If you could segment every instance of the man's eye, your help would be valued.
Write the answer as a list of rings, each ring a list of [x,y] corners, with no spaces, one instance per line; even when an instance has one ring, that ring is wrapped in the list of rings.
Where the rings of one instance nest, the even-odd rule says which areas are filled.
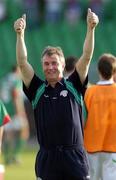
[[[52,62],[52,65],[57,65],[57,62]]]
[[[43,64],[47,66],[50,64],[46,62]]]

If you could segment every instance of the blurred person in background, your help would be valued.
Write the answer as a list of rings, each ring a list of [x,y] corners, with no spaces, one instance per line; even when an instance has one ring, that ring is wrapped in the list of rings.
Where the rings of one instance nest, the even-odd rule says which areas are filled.
[[[78,59],[77,57],[73,56],[67,56],[69,57],[65,58],[65,65],[64,72],[64,76],[66,79],[74,72],[76,63],[77,63]],[[83,96],[86,90],[86,88],[84,88],[82,92]],[[88,81],[87,88],[89,84],[89,83]]]
[[[116,83],[116,73],[113,78],[115,83]]]
[[[29,129],[28,122],[25,111],[24,104],[23,94],[22,87],[19,70],[17,66],[13,66],[12,71],[1,80],[1,88],[0,92],[1,98],[7,108],[8,111],[12,119],[11,123],[5,126],[4,130],[4,134],[3,139],[4,140],[3,145],[3,152],[5,164],[18,163],[22,162],[21,161],[20,158],[23,147],[27,140],[29,136]]]
[[[32,104],[34,110],[34,114],[38,140],[40,147],[39,153],[37,154],[35,167],[36,175],[37,179],[48,180],[85,180],[89,179],[89,170],[87,158],[85,150],[83,144],[83,132],[82,121],[83,117],[81,99],[82,92],[86,85],[87,81],[87,76],[90,63],[93,54],[94,46],[94,38],[95,28],[99,21],[97,15],[92,12],[91,9],[88,9],[87,18],[87,33],[83,49],[83,54],[75,65],[75,70],[69,78],[66,81],[63,77],[63,73],[65,66],[65,60],[64,55],[60,47],[53,47],[49,46],[45,48],[42,54],[42,65],[46,80],[42,81],[35,73],[32,67],[27,60],[27,52],[24,39],[24,35],[26,26],[26,16],[24,15],[20,18],[15,21],[14,26],[17,36],[16,50],[18,67],[20,68],[21,73],[24,84],[24,91],[28,98]]]
[[[64,77],[67,78],[74,72],[76,63],[78,59],[76,57],[72,56],[69,56],[65,58],[65,64],[64,73]]]
[[[9,120],[11,120],[9,115],[8,114],[6,109],[2,101],[0,99],[0,155],[1,153],[1,148],[2,142],[3,130],[3,126],[9,122],[11,121]]]
[[[39,27],[40,23],[40,9],[39,5],[40,7],[40,2],[37,0],[25,0],[22,2],[23,6],[22,8],[23,10],[26,14],[29,20],[27,26],[29,27],[27,28],[31,30],[36,28]]]
[[[45,19],[47,24],[47,22],[50,23],[56,23],[60,21],[58,20],[61,20],[62,11],[63,7],[63,0],[53,0],[55,1],[51,0],[45,0]]]
[[[67,22],[71,25],[74,25],[78,23],[81,18],[82,14],[82,9],[80,0],[69,0],[65,3],[67,3],[66,13],[65,14]]]
[[[6,108],[1,100],[0,101],[0,180],[3,180],[4,178],[4,173],[5,169],[3,164],[1,164],[1,156],[2,142],[3,132],[4,128],[3,130],[4,127],[2,127],[11,121],[10,117],[7,112]]]
[[[113,76],[113,79],[116,84],[116,71]]]
[[[3,22],[7,17],[7,11],[6,2],[4,0],[0,0],[0,22]]]
[[[85,95],[85,104],[87,109],[88,115],[85,123],[84,136],[84,142],[86,150],[87,150],[90,164],[90,170],[91,180],[114,180],[116,179],[116,175],[115,171],[116,167],[116,117],[116,85],[114,82],[113,77],[115,73],[116,75],[116,57],[111,54],[103,54],[99,59],[98,64],[99,80],[96,85],[92,85],[86,90]],[[114,173],[113,171],[114,168]]]

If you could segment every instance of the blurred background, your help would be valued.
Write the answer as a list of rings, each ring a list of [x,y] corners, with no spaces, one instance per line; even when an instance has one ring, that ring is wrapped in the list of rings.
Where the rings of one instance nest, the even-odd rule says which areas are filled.
[[[100,22],[96,30],[96,36],[95,49],[92,64],[92,68],[90,69],[90,73],[92,70],[92,77],[90,74],[90,81],[96,81],[95,68],[94,70],[93,65],[97,60],[97,59],[101,53],[106,52],[110,52],[115,54],[116,38],[115,40],[116,22],[116,2],[113,0],[0,0],[0,62],[0,67],[2,67],[0,73],[0,77],[4,76],[9,71],[16,61],[15,48],[16,38],[15,33],[13,27],[14,22],[17,18],[21,17],[23,13],[26,13],[27,17],[26,42],[27,47],[28,51],[28,58],[30,62],[33,66],[37,73],[42,77],[41,65],[40,61],[41,53],[44,47],[48,45],[61,46],[64,52],[65,56],[72,55],[79,57],[81,55],[86,31],[86,18],[87,8],[89,7],[100,17]]]
[[[43,75],[41,65],[41,53],[45,46],[51,45],[54,46],[59,46],[63,49],[65,57],[70,55],[79,57],[82,53],[84,40],[86,33],[86,16],[88,7],[90,8],[99,16],[100,22],[96,30],[95,44],[95,48],[93,57],[89,72],[89,77],[90,83],[95,83],[98,79],[96,64],[99,57],[103,52],[112,53],[116,56],[116,40],[115,36],[116,30],[116,0],[0,0],[0,70],[0,86],[2,87],[3,78],[10,72],[12,68],[16,63],[16,55],[15,51],[16,41],[16,35],[14,31],[13,25],[15,20],[20,17],[25,13],[27,17],[27,25],[25,37],[26,44],[28,52],[28,60],[32,65],[38,75],[43,79]],[[5,180],[12,180],[12,177],[15,177],[12,173],[16,173],[16,180],[20,179],[24,180],[26,176],[29,180],[34,180],[34,164],[36,152],[38,148],[36,141],[36,135],[33,119],[33,115],[31,107],[27,99],[24,97],[24,103],[26,111],[29,124],[29,137],[26,146],[22,155],[25,163],[21,167],[14,170],[14,166],[6,166]],[[28,172],[25,176],[24,170]],[[28,153],[31,159],[27,157]],[[32,178],[30,174],[30,173],[32,173]]]

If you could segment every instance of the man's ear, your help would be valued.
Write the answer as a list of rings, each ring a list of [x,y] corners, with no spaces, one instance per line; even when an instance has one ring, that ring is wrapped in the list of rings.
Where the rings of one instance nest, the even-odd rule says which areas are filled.
[[[65,63],[62,64],[63,70],[65,69]]]

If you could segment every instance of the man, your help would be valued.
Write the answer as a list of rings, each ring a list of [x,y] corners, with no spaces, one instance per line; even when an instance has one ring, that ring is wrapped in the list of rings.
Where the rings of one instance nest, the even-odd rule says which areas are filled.
[[[19,164],[21,162],[20,158],[23,147],[28,137],[29,132],[28,127],[28,121],[26,117],[26,114],[24,106],[24,100],[23,96],[24,96],[22,89],[22,81],[21,83],[19,68],[15,65],[14,65],[9,73],[4,77],[1,80],[0,92],[1,98],[10,115],[11,119],[12,117],[12,122],[5,126],[4,131],[4,142],[3,146],[4,150],[3,153],[4,157],[4,161],[6,165],[13,163]]]
[[[65,60],[65,64],[64,75],[66,79],[69,75],[71,75],[75,69],[75,65],[77,61],[77,58],[73,56],[68,56]]]
[[[9,115],[8,114],[6,109],[2,101],[0,99],[0,164],[1,162],[1,148],[2,144],[3,130],[3,126],[7,124],[9,121],[10,123],[10,119],[11,120]],[[3,175],[4,167],[1,163],[0,165],[0,179],[3,179]]]
[[[87,108],[88,114],[88,115],[85,126],[84,135],[84,139],[85,147],[88,152],[88,155],[90,163],[90,171],[91,179],[93,180],[97,180],[101,179],[103,180],[116,179],[116,177],[112,170],[116,168],[116,140],[116,109],[115,111],[116,103],[116,85],[113,80],[113,77],[116,72],[116,57],[110,54],[103,54],[99,59],[98,66],[98,70],[100,79],[97,84],[90,87],[86,90],[85,97],[85,103]]]
[[[82,114],[81,98],[80,97],[81,93],[85,87],[87,81],[86,81],[89,65],[93,54],[94,44],[94,36],[95,28],[98,23],[98,17],[88,8],[87,23],[87,35],[85,41],[82,55],[79,60],[76,64],[74,73],[66,80],[63,77],[63,71],[65,67],[65,59],[61,48],[48,46],[42,53],[42,65],[46,80],[47,81],[43,81],[35,75],[32,66],[28,63],[27,58],[27,53],[25,44],[24,39],[24,33],[26,25],[25,16],[17,20],[14,25],[15,30],[17,34],[17,42],[16,46],[17,62],[20,69],[22,75],[22,79],[24,83],[24,90],[27,96],[33,105],[37,132],[38,141],[40,145],[40,150],[37,156],[36,161],[35,169],[37,178],[42,178],[42,180],[80,180],[89,179],[88,169],[88,165],[85,152],[83,146]]]
[[[10,121],[10,116],[9,116],[3,103],[2,102],[1,100],[0,102],[0,154],[1,152],[2,139],[3,131],[3,127],[2,126],[6,124]]]

